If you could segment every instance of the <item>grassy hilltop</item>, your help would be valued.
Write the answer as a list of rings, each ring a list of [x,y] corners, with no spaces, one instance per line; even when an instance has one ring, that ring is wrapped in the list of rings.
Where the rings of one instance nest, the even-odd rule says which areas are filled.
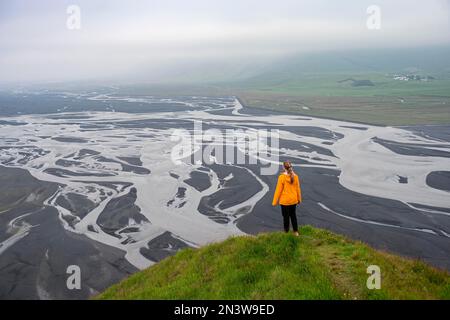
[[[423,262],[404,258],[376,250],[364,244],[327,231],[306,226],[301,228],[299,238],[283,233],[271,233],[254,236],[233,237],[223,242],[213,244],[197,249],[185,249],[147,269],[137,273],[108,289],[96,298],[101,299],[450,299],[450,274],[433,268]],[[366,286],[368,275],[365,271],[369,265],[378,265],[381,270],[381,290],[369,290]]]

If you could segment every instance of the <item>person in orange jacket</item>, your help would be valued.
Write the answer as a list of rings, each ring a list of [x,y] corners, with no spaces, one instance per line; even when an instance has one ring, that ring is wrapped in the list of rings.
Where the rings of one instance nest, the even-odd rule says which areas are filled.
[[[279,203],[281,207],[285,232],[289,232],[290,222],[291,221],[294,233],[297,237],[299,234],[296,213],[296,206],[302,202],[300,183],[299,177],[294,172],[290,161],[284,161],[283,164],[284,172],[279,175],[277,184],[273,199],[272,205],[275,206]]]

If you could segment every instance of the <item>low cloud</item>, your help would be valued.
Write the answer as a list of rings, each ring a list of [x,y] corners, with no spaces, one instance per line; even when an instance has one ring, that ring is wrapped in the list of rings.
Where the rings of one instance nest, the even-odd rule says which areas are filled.
[[[338,3],[334,1],[319,1],[311,2],[294,0],[266,1],[205,1],[201,0],[145,1],[92,0],[74,1],[56,1],[44,0],[37,3],[23,0],[3,0],[0,5],[0,81],[55,81],[85,79],[109,79],[130,78],[133,74],[148,70],[147,80],[156,82],[163,72],[177,66],[225,61],[258,61],[295,53],[358,48],[383,48],[440,45],[450,43],[449,6],[447,0],[418,1],[377,1],[381,11],[381,29],[369,30],[366,25],[367,16],[366,9],[372,2],[355,0]],[[70,30],[65,26],[68,16],[66,9],[69,4],[78,5],[81,10],[81,30]]]

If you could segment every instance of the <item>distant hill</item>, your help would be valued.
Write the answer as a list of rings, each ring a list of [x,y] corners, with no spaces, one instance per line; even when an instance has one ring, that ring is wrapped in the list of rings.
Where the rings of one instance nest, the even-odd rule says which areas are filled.
[[[284,82],[291,82],[313,74],[317,75],[324,74],[361,74],[374,73],[421,72],[442,75],[446,77],[450,77],[450,47],[437,47],[432,48],[421,48],[366,50],[336,51],[298,54],[292,55],[272,61],[268,64],[259,68],[259,72],[255,71],[245,79],[239,78],[235,80],[251,86],[266,85],[279,85]]]
[[[376,250],[360,242],[356,242],[327,231],[307,226],[301,228],[299,238],[282,233],[263,234],[256,236],[233,237],[223,242],[209,245],[199,249],[185,249],[147,269],[137,273],[122,282],[111,287],[96,298],[101,299],[450,299],[450,280],[449,273],[435,269],[422,262],[404,258]],[[370,265],[378,265],[381,271],[381,289],[368,290],[366,283],[368,276],[366,268]]]
[[[274,69],[289,71],[293,73],[300,72],[358,72],[391,72],[409,69],[415,69],[435,72],[445,70],[450,72],[450,47],[431,47],[429,48],[413,48],[391,49],[367,49],[343,51],[336,51],[313,53],[294,55],[285,59],[278,64],[274,66]]]

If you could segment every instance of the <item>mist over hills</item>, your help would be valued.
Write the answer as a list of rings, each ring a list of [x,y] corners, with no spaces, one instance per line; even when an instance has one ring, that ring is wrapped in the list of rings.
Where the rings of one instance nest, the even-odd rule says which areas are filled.
[[[450,47],[426,47],[386,49],[370,49],[330,51],[324,52],[293,54],[280,57],[248,59],[242,58],[220,60],[197,61],[190,63],[174,64],[172,68],[156,71],[149,70],[142,74],[137,73],[134,78],[146,83],[149,78],[157,75],[157,79],[149,82],[156,83],[200,83],[257,84],[261,82],[268,84],[272,82],[276,84],[283,80],[299,78],[306,74],[345,73],[353,74],[374,73],[412,73],[423,72],[445,77],[450,77]]]
[[[276,84],[278,81],[299,78],[306,74],[343,73],[355,74],[374,73],[398,73],[402,72],[407,73],[430,73],[446,78],[450,76],[450,47],[435,47],[433,48],[405,48],[399,49],[365,50],[335,51],[292,55],[269,62],[265,65],[258,68],[247,67],[247,69],[242,69],[240,74],[237,74],[234,80],[255,84],[261,82],[268,83],[272,82]],[[248,77],[244,79],[243,73]]]
[[[59,81],[32,83],[23,82],[20,84],[27,84],[51,86],[58,86],[62,83],[73,84],[79,83],[84,86],[97,85],[126,85],[147,83],[154,85],[158,84],[169,85],[178,84],[199,85],[219,85],[223,84],[232,85],[263,85],[278,84],[283,81],[300,79],[305,75],[337,74],[342,73],[348,74],[383,73],[420,73],[431,74],[443,78],[450,78],[450,46],[441,46],[439,47],[427,47],[380,49],[339,50],[303,53],[269,57],[265,56],[249,58],[245,57],[197,59],[177,60],[172,64],[156,67],[149,67],[143,66],[138,69],[130,69],[128,74],[117,77],[94,77],[72,81]],[[13,86],[17,83],[4,83],[0,87]]]

